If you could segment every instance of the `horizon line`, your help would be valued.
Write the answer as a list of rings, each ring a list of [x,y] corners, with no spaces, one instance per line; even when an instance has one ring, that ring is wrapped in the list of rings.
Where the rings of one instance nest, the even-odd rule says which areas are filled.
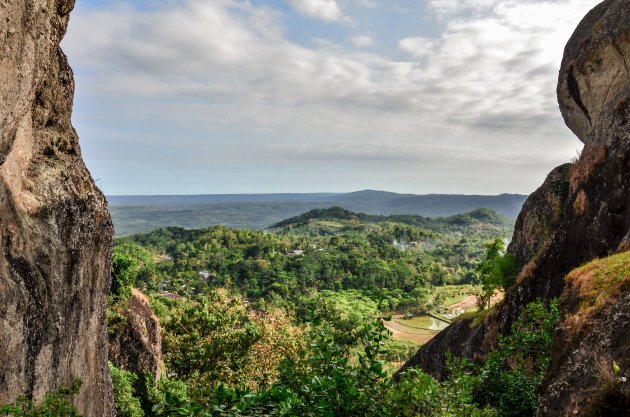
[[[477,194],[455,193],[401,193],[397,192],[372,189],[357,190],[344,192],[331,192],[327,191],[307,192],[256,192],[234,193],[205,193],[183,194],[112,194],[102,193],[107,197],[156,197],[177,196],[181,197],[192,196],[233,196],[279,195],[339,195],[352,194],[366,192],[375,192],[402,195],[423,196],[480,196],[493,197],[506,195],[523,196],[527,196],[531,194],[514,193],[506,192],[495,194]]]

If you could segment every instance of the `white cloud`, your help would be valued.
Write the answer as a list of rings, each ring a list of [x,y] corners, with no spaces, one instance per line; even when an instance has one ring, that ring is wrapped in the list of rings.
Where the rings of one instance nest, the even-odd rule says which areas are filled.
[[[359,48],[366,48],[371,46],[375,44],[374,40],[371,36],[367,35],[358,35],[351,38],[350,37],[350,42]]]
[[[399,40],[398,45],[399,49],[412,55],[416,57],[421,57],[431,55],[434,51],[436,43],[434,40],[426,38],[418,37],[412,37],[408,38],[404,38]]]
[[[430,0],[430,6],[434,12],[439,18],[443,19],[449,16],[466,12],[477,12],[486,11],[493,8],[503,0]],[[529,0],[522,0],[527,1]]]
[[[100,107],[109,102],[117,118],[142,130],[146,124],[178,126],[183,130],[194,130],[200,139],[194,147],[196,157],[206,149],[224,160],[244,158],[286,161],[309,154],[313,161],[347,160],[349,165],[371,160],[416,162],[417,175],[431,176],[434,172],[448,170],[450,175],[466,178],[466,172],[501,159],[507,169],[519,167],[521,173],[535,165],[539,177],[563,157],[572,136],[563,125],[555,101],[555,83],[563,47],[574,27],[596,0],[445,1],[431,3],[444,20],[444,32],[434,38],[411,36],[399,40],[396,46],[404,53],[397,59],[328,42],[307,47],[286,39],[284,17],[271,8],[230,0],[203,2],[189,0],[147,11],[123,5],[111,10],[90,10],[74,16],[64,46],[77,73],[79,95],[90,98],[94,110],[102,118]],[[309,15],[336,22],[345,19],[335,2],[293,1],[294,8],[332,3],[329,9],[310,8]],[[372,45],[373,36],[360,35],[349,40],[358,48]],[[140,149],[174,138],[170,134],[159,140],[159,131],[153,140],[145,139]],[[479,188],[459,192],[498,192],[510,189],[491,189],[480,183]],[[541,180],[529,174],[530,188]],[[230,140],[210,139],[219,132]]]
[[[350,0],[351,2],[359,5],[363,7],[371,9],[375,9],[378,5],[378,4],[377,0]]]
[[[330,22],[342,22],[347,19],[343,14],[336,1],[337,0],[286,0],[289,5],[300,14]]]

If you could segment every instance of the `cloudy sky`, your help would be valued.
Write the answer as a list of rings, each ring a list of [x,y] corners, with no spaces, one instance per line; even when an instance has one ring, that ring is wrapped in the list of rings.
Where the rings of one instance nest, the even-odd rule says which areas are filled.
[[[169,194],[352,191],[371,188],[399,192],[488,194],[533,192],[551,168],[570,159],[581,146],[562,121],[555,99],[556,79],[564,45],[580,19],[599,0],[138,0],[119,2],[108,0],[79,0],[72,15],[68,33],[62,44],[74,69],[77,87],[73,120],[80,135],[84,159],[106,194]]]

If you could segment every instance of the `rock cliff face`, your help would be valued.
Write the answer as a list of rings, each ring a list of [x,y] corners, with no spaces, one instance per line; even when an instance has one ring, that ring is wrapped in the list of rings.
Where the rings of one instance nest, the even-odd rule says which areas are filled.
[[[527,199],[518,218],[513,239],[507,251],[515,255],[522,267],[516,283],[506,294],[505,300],[489,314],[481,325],[473,329],[469,320],[463,320],[450,327],[421,349],[403,368],[419,365],[436,376],[444,376],[444,352],[480,360],[495,343],[497,333],[506,333],[525,305],[539,298],[547,301],[562,296],[562,315],[570,314],[570,287],[565,285],[565,276],[573,269],[593,259],[630,249],[630,115],[630,2],[626,0],[606,0],[589,12],[579,25],[566,46],[558,81],[558,100],[565,122],[585,145],[578,161],[558,167],[550,173],[543,185]],[[547,386],[555,390],[549,401],[564,405],[559,399],[569,398],[572,387],[553,385],[558,374],[552,371]],[[558,370],[564,360],[585,360],[581,357],[560,354],[553,357],[552,369]],[[609,326],[618,326],[623,322],[601,321],[601,325],[606,327],[612,344],[622,341]],[[551,412],[544,394],[541,415],[561,415],[569,409],[554,408]],[[625,317],[621,301],[610,301],[609,314]],[[598,341],[595,328],[585,327],[584,339]],[[567,341],[559,329],[554,353]],[[579,348],[588,350],[588,342]]]
[[[559,302],[564,314],[555,334],[551,368],[544,386],[538,416],[585,416],[626,417],[630,407],[630,252],[626,251],[610,257],[595,260],[586,265],[571,272],[566,278],[566,285]],[[616,374],[613,370],[613,363],[620,367]]]
[[[121,368],[142,376],[146,371],[152,374],[159,380],[163,366],[162,353],[162,340],[161,329],[158,319],[153,312],[145,295],[137,289],[132,289],[132,295],[127,304],[126,309],[122,312],[121,319],[113,325],[114,331],[109,333],[109,359],[117,368]]]
[[[48,391],[79,378],[84,382],[76,401],[79,411],[86,416],[113,416],[110,382],[107,370],[107,342],[104,321],[105,298],[109,287],[111,246],[113,229],[104,198],[95,185],[82,161],[77,136],[70,121],[74,88],[72,72],[59,45],[75,0],[5,0],[0,5],[0,119],[0,354],[0,403],[14,400],[16,396],[24,393],[38,400]]]

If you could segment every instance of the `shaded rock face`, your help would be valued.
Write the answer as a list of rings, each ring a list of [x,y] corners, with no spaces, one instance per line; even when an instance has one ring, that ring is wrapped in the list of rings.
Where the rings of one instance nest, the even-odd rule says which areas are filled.
[[[565,314],[555,335],[552,353],[552,361],[539,406],[538,416],[545,416],[626,417],[630,408],[630,382],[622,383],[620,377],[630,378],[630,284],[630,280],[626,276],[626,281],[620,293],[609,300],[593,314],[586,313],[583,305],[585,300],[580,294],[579,288],[569,282],[563,293],[559,304]],[[612,370],[613,361],[620,367],[620,371],[616,376]],[[585,276],[578,278],[588,285],[591,277]]]
[[[77,136],[70,121],[74,88],[72,71],[58,45],[67,27],[69,14],[74,4],[74,0],[47,0],[27,1],[7,0],[0,4],[0,118],[0,359],[0,403],[11,401],[23,393],[39,400],[46,392],[79,378],[83,384],[75,403],[82,414],[88,416],[113,416],[111,384],[107,370],[107,348],[104,321],[106,295],[109,287],[112,237],[113,229],[104,197],[96,187],[82,161]]]
[[[454,356],[470,358],[477,362],[481,362],[485,357],[485,352],[482,347],[484,342],[485,334],[486,329],[482,326],[473,326],[473,319],[465,318],[457,321],[438,334],[426,344],[397,371],[393,376],[395,381],[398,381],[404,371],[408,368],[421,368],[435,377],[439,379],[443,379],[447,376],[446,367],[446,357],[445,353],[452,353]]]
[[[132,295],[123,313],[120,321],[114,325],[114,331],[110,330],[109,339],[109,359],[116,367],[131,371],[140,376],[148,371],[159,380],[163,366],[162,353],[162,340],[161,329],[158,319],[153,312],[146,296],[137,289],[133,289]]]
[[[565,288],[564,276],[573,269],[595,258],[630,249],[630,119],[630,2],[626,0],[606,0],[590,11],[579,25],[566,46],[558,81],[558,101],[566,124],[586,144],[578,161],[558,167],[550,173],[543,185],[527,199],[519,216],[508,252],[514,254],[522,267],[516,283],[508,291],[505,298],[478,328],[472,329],[462,321],[448,328],[421,349],[402,369],[418,364],[435,376],[444,377],[444,351],[478,360],[495,344],[497,333],[506,334],[524,306],[538,298],[548,301],[561,296]],[[570,386],[565,386],[564,393],[557,392],[556,399],[569,394]],[[562,366],[556,361],[569,360],[558,355],[551,366]],[[556,344],[563,344],[562,334],[558,334]],[[553,385],[553,371],[550,380]]]

